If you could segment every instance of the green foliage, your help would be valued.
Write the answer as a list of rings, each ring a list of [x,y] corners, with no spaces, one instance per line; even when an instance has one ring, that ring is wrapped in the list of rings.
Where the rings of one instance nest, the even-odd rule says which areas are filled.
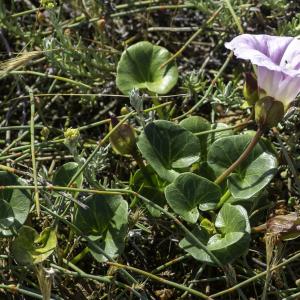
[[[300,35],[299,1],[198,0],[170,1],[149,0],[111,1],[74,0],[70,1],[9,1],[0,1],[0,77],[1,81],[0,138],[0,184],[1,292],[2,299],[21,298],[69,299],[82,294],[87,298],[101,299],[106,296],[112,299],[193,298],[207,280],[210,286],[209,298],[226,298],[229,291],[232,299],[256,298],[263,291],[264,275],[257,280],[257,275],[266,270],[265,264],[274,266],[282,259],[289,270],[280,281],[275,270],[266,296],[286,299],[298,297],[295,282],[300,274],[295,258],[299,259],[299,176],[299,114],[289,112],[274,131],[264,131],[264,137],[249,156],[219,185],[213,181],[240,156],[254,135],[246,130],[258,128],[255,124],[250,124],[252,107],[243,105],[243,73],[251,67],[238,60],[225,60],[229,53],[223,45],[241,32],[240,24],[245,33],[261,33],[294,36]],[[132,114],[116,134],[111,134],[109,123],[112,115],[118,118],[133,110]],[[160,279],[159,287],[148,280],[145,285],[146,271],[155,269],[153,273],[169,280]],[[41,212],[38,216],[32,197],[39,198]],[[216,266],[208,251],[217,257],[222,266]],[[113,259],[127,266],[119,268],[110,264]],[[71,178],[82,168],[80,176],[70,185]],[[182,294],[192,282],[191,295]],[[135,266],[136,270],[126,274],[126,267]],[[174,52],[177,58],[166,64]],[[237,291],[235,278],[242,288]],[[199,239],[198,244],[192,237],[191,232]],[[169,288],[170,280],[178,283]],[[63,279],[62,284],[56,284],[57,279]],[[241,121],[245,126],[235,127]],[[208,250],[204,251],[199,240]],[[81,191],[73,192],[75,186]],[[112,150],[123,154],[115,155]]]
[[[192,223],[196,223],[199,217],[199,213],[198,208],[203,211],[211,210],[215,208],[218,202],[221,195],[221,191],[219,186],[208,180],[195,174],[186,172],[188,173],[183,173],[178,176],[173,183],[166,187],[165,191],[165,195],[168,203],[173,210],[178,214],[183,217],[186,221]]]
[[[45,260],[52,254],[56,247],[57,243],[57,239],[55,230],[49,227],[45,228],[39,235],[34,228],[27,226],[23,226],[19,231],[17,236],[13,242],[11,247],[12,253],[17,262],[22,265],[28,265],[41,263]]]
[[[20,227],[26,220],[29,213],[30,208],[31,204],[31,196],[26,190],[15,188],[17,189],[3,190],[0,189],[0,234],[3,236],[8,236],[15,235]],[[0,172],[0,182],[2,186],[10,186],[8,185],[19,186],[24,185],[24,182],[15,175],[4,172]]]
[[[168,61],[171,56],[171,53],[163,47],[154,45],[148,42],[140,42],[129,47],[124,51],[118,64],[116,82],[117,86],[123,94],[128,95],[134,88],[143,89],[149,92],[159,94],[167,94],[176,84],[178,77],[178,73],[176,64],[173,61],[162,67],[161,66]]]
[[[242,206],[234,206],[230,204],[225,204],[218,214],[215,222],[215,226],[217,233],[212,235],[202,226],[196,226],[193,231],[193,234],[202,242],[207,245],[207,247],[224,265],[232,262],[237,258],[244,254],[248,249],[250,237],[250,227],[247,212]],[[203,262],[210,263],[212,264],[213,262],[206,252],[202,249],[200,249],[190,237],[185,237],[179,244],[184,250],[191,254],[194,258]]]
[[[53,176],[53,183],[54,185],[63,186],[68,186],[73,176],[75,175],[79,168],[78,164],[74,162],[68,162],[62,166],[57,169]],[[74,187],[80,188],[82,186],[83,178],[83,177],[82,172],[71,186]]]
[[[277,160],[275,155],[267,141],[262,140],[256,146],[247,159],[240,164],[228,177],[228,186],[229,190],[235,198],[242,199],[249,199],[263,189],[272,179],[277,170]],[[218,140],[212,145],[208,154],[208,161],[210,166],[214,171],[216,177],[223,173],[223,172],[237,160],[246,148],[253,136],[252,132],[243,135],[226,137]]]
[[[200,145],[198,139],[190,132],[180,126],[168,121],[159,120],[147,124],[147,125],[142,133],[139,137],[137,145],[142,154],[148,161],[155,171],[164,179],[171,182],[179,175],[179,169],[190,167],[195,162],[199,160],[200,154]]]
[[[298,36],[300,33],[300,13],[297,13],[295,17],[294,16],[290,22],[284,22],[281,24],[279,26],[276,31],[276,32],[278,35],[287,36]]]
[[[133,190],[137,191],[146,198],[151,199],[153,203],[157,204],[162,207],[166,204],[166,200],[164,194],[164,187],[166,186],[166,182],[164,181],[158,176],[150,165],[147,165],[145,169],[140,169],[135,172],[130,181],[130,185]],[[153,217],[158,217],[162,214],[160,211],[149,205],[145,206]]]
[[[107,255],[113,257],[122,252],[124,248],[124,243],[127,232],[128,214],[128,204],[121,196],[99,195],[94,195],[87,198],[85,202],[88,208],[77,207],[74,220],[74,224],[83,232],[83,234],[88,236],[100,246]],[[99,253],[92,243],[89,243],[88,246],[92,254],[97,261],[102,262],[107,260],[103,253]]]
[[[179,125],[193,133],[200,133],[204,131],[207,131],[211,129],[211,124],[205,119],[199,116],[192,116],[190,117],[182,120],[179,124]],[[207,145],[209,133],[205,135],[202,135],[198,136],[198,137],[200,144],[200,148],[201,160],[206,160],[207,152]]]

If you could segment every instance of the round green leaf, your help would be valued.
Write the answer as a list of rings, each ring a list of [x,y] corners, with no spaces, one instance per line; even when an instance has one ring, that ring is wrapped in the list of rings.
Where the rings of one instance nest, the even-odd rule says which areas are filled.
[[[217,216],[215,223],[216,228],[218,228],[222,234],[226,234],[232,232],[246,232],[250,234],[251,230],[247,212],[245,208],[239,205],[236,205],[227,204],[223,205]]]
[[[111,256],[115,256],[123,251],[125,238],[127,233],[128,213],[128,204],[120,195],[92,195],[86,199],[85,204],[89,207],[87,208],[78,207],[75,214],[74,223],[84,234],[89,236],[94,240],[96,240],[98,245],[108,254]],[[90,242],[89,247],[93,256],[99,261],[104,261],[107,259],[101,254],[97,250]]]
[[[246,160],[238,166],[228,178],[228,187],[233,197],[240,199],[247,199],[252,197],[264,188],[272,179],[277,170],[277,160],[275,154],[265,140],[261,140],[255,147],[254,149]],[[216,176],[220,175],[222,172],[230,166],[238,159],[252,139],[254,133],[247,133],[247,134],[222,138],[213,143],[208,154],[208,162],[211,168],[213,169]]]
[[[40,235],[36,231],[36,230],[28,226],[23,226],[20,230],[18,235],[12,243],[12,252],[14,257],[18,263],[24,265],[35,264],[40,263],[48,258],[52,254],[55,249],[57,244],[57,240],[55,230],[49,227],[45,228]]]
[[[198,205],[200,210],[207,211],[215,208],[221,196],[221,191],[218,185],[217,185],[205,178],[192,173],[183,173],[178,176],[173,183],[166,187],[165,191],[165,195],[168,203],[173,210],[178,214],[183,217],[186,221],[192,223],[196,223],[199,217]]]
[[[68,186],[72,178],[76,173],[78,171],[79,167],[78,163],[74,162],[68,162],[57,169],[53,176],[53,183],[54,185],[63,186]],[[80,188],[82,184],[83,180],[83,174],[81,173],[77,178],[73,184],[72,186],[75,187]]]
[[[209,240],[207,245],[209,250],[213,252],[215,256],[219,258],[222,263],[225,264],[232,263],[235,259],[239,257],[247,251],[249,246],[250,236],[248,233],[240,232],[230,232],[224,236],[217,234],[215,235]]]
[[[137,145],[143,156],[147,159],[149,163],[158,174],[162,178],[170,182],[172,182],[179,174],[175,169],[185,168],[188,167],[195,162],[199,160],[200,152],[200,145],[198,139],[190,132],[180,126],[168,121],[163,120],[159,120],[148,124],[147,125],[139,137]]]
[[[122,197],[118,195],[93,195],[88,197],[84,203],[88,208],[77,207],[74,220],[75,225],[86,235],[90,235],[99,236],[103,234],[107,229],[109,223],[112,219],[119,205],[124,201]]]
[[[199,133],[210,130],[211,128],[211,124],[205,119],[199,116],[192,116],[182,120],[179,124],[179,125],[193,133]],[[207,155],[207,142],[209,134],[204,134],[206,135],[201,135],[197,136],[199,140],[201,149],[201,160],[205,162]]]
[[[128,95],[132,89],[136,88],[141,89],[145,89],[151,92],[159,94],[167,94],[175,85],[178,79],[178,70],[175,62],[173,61],[162,67],[161,66],[171,57],[171,53],[163,47],[154,45],[148,42],[143,41],[135,44],[127,48],[123,53],[117,67],[117,73],[116,84],[123,94]]]
[[[277,171],[277,162],[276,157],[268,153],[263,153],[258,157],[252,161],[244,171],[243,174],[234,173],[229,176],[228,181],[228,187],[231,192],[234,198],[245,199],[251,198],[258,194],[258,192],[262,191],[266,185],[270,182]]]
[[[125,244],[125,239],[127,235],[128,227],[128,204],[126,201],[122,200],[120,204],[116,210],[114,215],[110,221],[108,225],[107,230],[101,239],[98,240],[98,244],[103,251],[111,257],[115,257],[123,252]],[[92,243],[88,243],[88,246],[93,257],[99,262],[104,262],[108,259],[101,253],[99,253]]]
[[[28,191],[19,189],[8,190],[4,190],[0,189],[0,235],[5,236],[10,236],[16,234],[18,229],[26,220],[29,213],[31,202],[31,197]],[[15,175],[5,172],[0,172],[0,184],[3,186],[10,185],[14,185],[18,186],[21,185],[25,185],[25,183]]]
[[[248,216],[246,210],[242,207],[229,204],[225,204],[218,214],[215,223],[215,227],[219,232],[210,236],[203,226],[194,228],[193,233],[202,243],[206,244],[208,249],[224,264],[230,263],[247,251],[248,249],[250,238],[250,226]],[[181,240],[179,246],[192,255],[195,259],[212,264],[214,263],[206,252],[198,247],[191,238],[188,236]]]

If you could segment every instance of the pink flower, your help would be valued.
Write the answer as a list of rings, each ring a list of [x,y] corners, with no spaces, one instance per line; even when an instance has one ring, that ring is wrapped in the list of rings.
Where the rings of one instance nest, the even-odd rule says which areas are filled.
[[[269,96],[283,103],[285,111],[290,104],[297,96],[300,91],[300,40],[296,38],[265,35],[258,35],[244,34],[234,38],[231,42],[225,43],[225,47],[233,51],[236,57],[241,59],[250,60],[252,64],[256,66],[257,82],[262,96]]]

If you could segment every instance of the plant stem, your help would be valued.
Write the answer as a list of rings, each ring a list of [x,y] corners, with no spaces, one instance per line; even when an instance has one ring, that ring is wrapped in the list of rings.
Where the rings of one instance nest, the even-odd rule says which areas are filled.
[[[236,14],[233,8],[230,0],[224,0],[224,1],[226,4],[236,24],[238,28],[240,34],[243,34],[244,32],[243,28],[241,24],[240,20]]]
[[[78,177],[85,169],[90,162],[100,149],[109,139],[109,138],[124,122],[132,116],[133,112],[128,114],[114,127],[113,127],[111,131],[99,142],[97,146],[91,154],[87,159],[84,164],[80,167],[71,179],[68,185],[70,187],[75,181]]]
[[[165,62],[160,66],[160,70],[161,69],[175,59],[182,54],[182,53],[195,38],[211,23],[213,22],[220,12],[222,10],[223,6],[221,5],[212,15],[206,22],[206,23],[197,30],[187,41],[180,49]]]
[[[43,296],[35,292],[31,291],[27,289],[21,288],[13,284],[10,285],[0,284],[0,288],[6,290],[10,292],[14,295],[15,295],[18,293],[26,295],[32,298],[39,299],[43,299]],[[62,298],[57,296],[54,296],[56,297],[51,299],[58,299],[62,300]]]
[[[196,136],[198,136],[207,135],[211,133],[221,132],[234,129],[241,127],[245,127],[246,126],[254,123],[254,121],[247,121],[245,122],[231,126],[224,128],[220,128],[208,130],[196,133],[192,133]],[[212,126],[214,125],[213,123]],[[217,124],[216,122],[215,124]]]
[[[79,235],[83,237],[87,240],[87,242],[93,245],[94,249],[96,252],[101,254],[105,257],[110,261],[115,262],[115,260],[109,255],[94,241],[87,236],[75,225],[66,219],[67,218],[62,217],[56,213],[46,207],[42,205],[41,204],[41,208],[48,213],[56,218],[63,223],[67,225]],[[120,270],[125,279],[132,284],[137,284],[138,282],[135,278],[130,275],[126,270]]]
[[[158,100],[158,96],[154,94],[151,100],[152,100],[153,105],[157,107],[160,104]],[[160,119],[165,119],[165,115],[163,110],[162,108],[158,108],[157,111],[158,114]]]
[[[85,247],[84,249],[71,260],[71,263],[75,265],[80,261],[90,252],[88,247]]]
[[[151,271],[152,274],[158,273],[170,266],[187,258],[190,258],[191,256],[188,252],[187,254],[177,257],[173,259],[158,267]]]
[[[49,74],[45,74],[40,72],[25,70],[27,71],[12,71],[8,72],[11,74],[26,75],[33,75],[42,77],[51,78],[66,82],[73,85],[78,86],[80,86],[87,89],[91,89],[91,86],[85,84],[81,82],[70,79],[65,77],[54,75]]]
[[[148,171],[146,166],[142,158],[136,148],[132,153],[132,156],[134,160],[135,160],[139,167],[142,173],[145,178],[145,179],[151,187],[156,188],[157,188],[155,184],[154,184],[152,180],[151,175]]]
[[[114,278],[109,276],[102,276],[89,274],[85,272],[70,262],[65,259],[62,261],[76,272],[71,271],[60,266],[54,264],[50,264],[51,266],[52,267],[58,270],[64,274],[67,275],[74,277],[79,277],[84,278],[89,280],[93,280],[109,284],[114,284],[128,290],[134,294],[141,299],[141,294],[139,293],[133,288],[121,282],[114,280]]]
[[[178,120],[182,119],[193,112],[200,106],[202,105],[207,98],[209,94],[210,94],[218,79],[221,75],[229,63],[231,59],[233,56],[233,52],[231,51],[228,56],[224,63],[212,81],[210,85],[201,99],[189,110],[183,114],[173,119],[174,120]]]
[[[16,185],[4,186],[0,185],[0,190],[12,190],[16,189],[23,190],[33,190],[33,191],[37,188],[38,190],[51,191],[56,191],[77,192],[83,192],[95,194],[117,195],[119,195],[123,193],[114,191],[106,190],[96,190],[92,189],[76,188],[65,186],[42,185],[35,186],[23,185],[25,186],[20,185]]]
[[[147,204],[158,210],[163,213],[175,222],[191,240],[193,240],[197,247],[204,250],[210,257],[216,265],[217,265],[221,268],[223,268],[223,266],[220,260],[207,248],[205,244],[204,244],[186,227],[181,223],[179,219],[175,217],[172,213],[169,212],[165,209],[158,205],[154,203],[150,200],[136,192],[131,190],[121,189],[109,189],[112,191],[121,192],[131,194],[137,197]]]
[[[234,286],[222,291],[217,293],[210,296],[211,298],[215,298],[221,296],[222,296],[228,293],[231,293],[239,288],[240,288],[260,278],[265,276],[267,273],[267,271],[264,271],[260,273],[238,284]],[[270,271],[273,271],[282,267],[290,263],[295,260],[299,259],[300,257],[300,253],[298,253],[283,262],[279,264],[274,267],[272,267]]]
[[[36,162],[35,155],[35,123],[34,119],[35,113],[35,102],[32,89],[28,87],[30,98],[31,117],[30,122],[30,139],[31,149],[32,167],[33,171],[34,191],[34,199],[36,207],[37,216],[39,217],[40,215],[40,211],[39,192],[37,186],[38,185],[37,174]]]
[[[140,269],[125,265],[124,265],[117,263],[108,262],[108,264],[116,267],[121,268],[127,269],[129,270],[145,276],[146,277],[150,278],[159,282],[162,283],[169,285],[178,289],[184,290],[193,295],[195,295],[203,299],[211,299],[210,297],[202,293],[191,288],[185,286],[181,284],[176,283],[165,279],[150,273]]]
[[[230,198],[231,194],[229,190],[227,190],[224,195],[220,198],[220,200],[217,205],[217,209],[222,207],[225,202]]]
[[[254,148],[259,141],[262,135],[263,131],[260,127],[259,127],[256,132],[256,133],[251,141],[239,158],[227,169],[214,181],[216,184],[220,184],[237,168],[242,162],[246,160],[251,153]]]

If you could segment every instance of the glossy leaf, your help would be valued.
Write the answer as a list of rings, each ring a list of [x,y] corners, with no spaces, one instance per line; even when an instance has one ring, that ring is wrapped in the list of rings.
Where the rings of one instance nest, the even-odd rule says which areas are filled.
[[[211,124],[205,119],[199,116],[192,116],[182,120],[179,124],[179,125],[193,133],[199,133],[210,130],[211,128]],[[209,134],[204,134],[206,135],[201,135],[197,136],[200,142],[201,160],[206,160],[207,152],[207,143]]]
[[[190,165],[199,160],[200,152],[200,147],[198,139],[190,132],[184,129],[180,126],[168,121],[160,120],[148,124],[139,137],[137,145],[143,156],[147,159],[149,163],[158,174],[162,178],[170,182],[172,182],[179,174],[177,169],[189,167]]]
[[[52,254],[55,249],[57,244],[57,240],[55,230],[49,227],[45,228],[40,235],[36,231],[36,230],[28,226],[23,226],[20,230],[18,235],[12,243],[12,252],[14,257],[18,263],[24,265],[35,264],[40,263],[48,258]]]
[[[222,234],[226,234],[232,232],[246,232],[250,234],[251,230],[247,212],[242,206],[238,205],[225,204],[222,208],[218,214],[215,223],[216,228],[218,228]]]
[[[117,67],[117,73],[116,84],[123,94],[128,95],[132,89],[136,88],[141,89],[145,89],[153,93],[162,94],[168,93],[175,85],[178,79],[178,73],[176,63],[173,61],[162,67],[161,66],[171,57],[171,53],[163,47],[154,45],[149,42],[144,41],[135,44],[127,48],[123,53]]]
[[[10,236],[16,234],[18,229],[26,220],[30,210],[31,202],[31,197],[30,193],[26,190],[21,189],[5,190],[0,189],[0,235],[5,236]],[[25,185],[25,183],[15,175],[5,172],[0,172],[0,185],[4,186],[9,185],[17,185],[15,186]]]
[[[264,188],[272,179],[277,170],[277,160],[273,151],[266,141],[261,140],[255,147],[247,159],[236,168],[236,170],[228,176],[228,187],[231,193],[235,198],[242,199],[247,199],[252,197]],[[208,162],[210,166],[214,171],[215,175],[218,176],[234,162],[238,159],[252,139],[254,133],[248,133],[243,135],[226,137],[218,140],[212,145],[208,154]]]
[[[203,177],[201,177],[195,174],[186,172],[188,173],[183,173],[178,176],[173,183],[166,187],[165,191],[165,195],[168,203],[173,210],[178,214],[183,217],[186,221],[192,223],[196,223],[199,217],[199,213],[198,209],[205,211],[210,210],[215,208],[221,196],[221,191],[218,185],[217,185]]]
[[[224,264],[230,263],[247,251],[248,249],[250,237],[250,227],[247,212],[242,206],[234,206],[230,204],[225,204],[219,212],[215,223],[215,227],[218,231],[218,233],[211,235],[208,232],[203,226],[196,226],[193,231],[193,233],[202,243],[206,244],[207,248]],[[179,246],[192,255],[196,259],[205,262],[213,264],[213,262],[208,254],[197,246],[191,238],[186,237],[180,242]]]
[[[115,256],[123,251],[125,238],[127,233],[128,213],[128,204],[121,196],[115,195],[94,195],[87,198],[85,203],[88,207],[88,210],[78,206],[73,223],[86,235],[97,241],[97,243],[105,252],[111,256]],[[94,257],[99,261],[104,261],[107,259],[94,248],[92,244],[88,244],[89,247]]]

